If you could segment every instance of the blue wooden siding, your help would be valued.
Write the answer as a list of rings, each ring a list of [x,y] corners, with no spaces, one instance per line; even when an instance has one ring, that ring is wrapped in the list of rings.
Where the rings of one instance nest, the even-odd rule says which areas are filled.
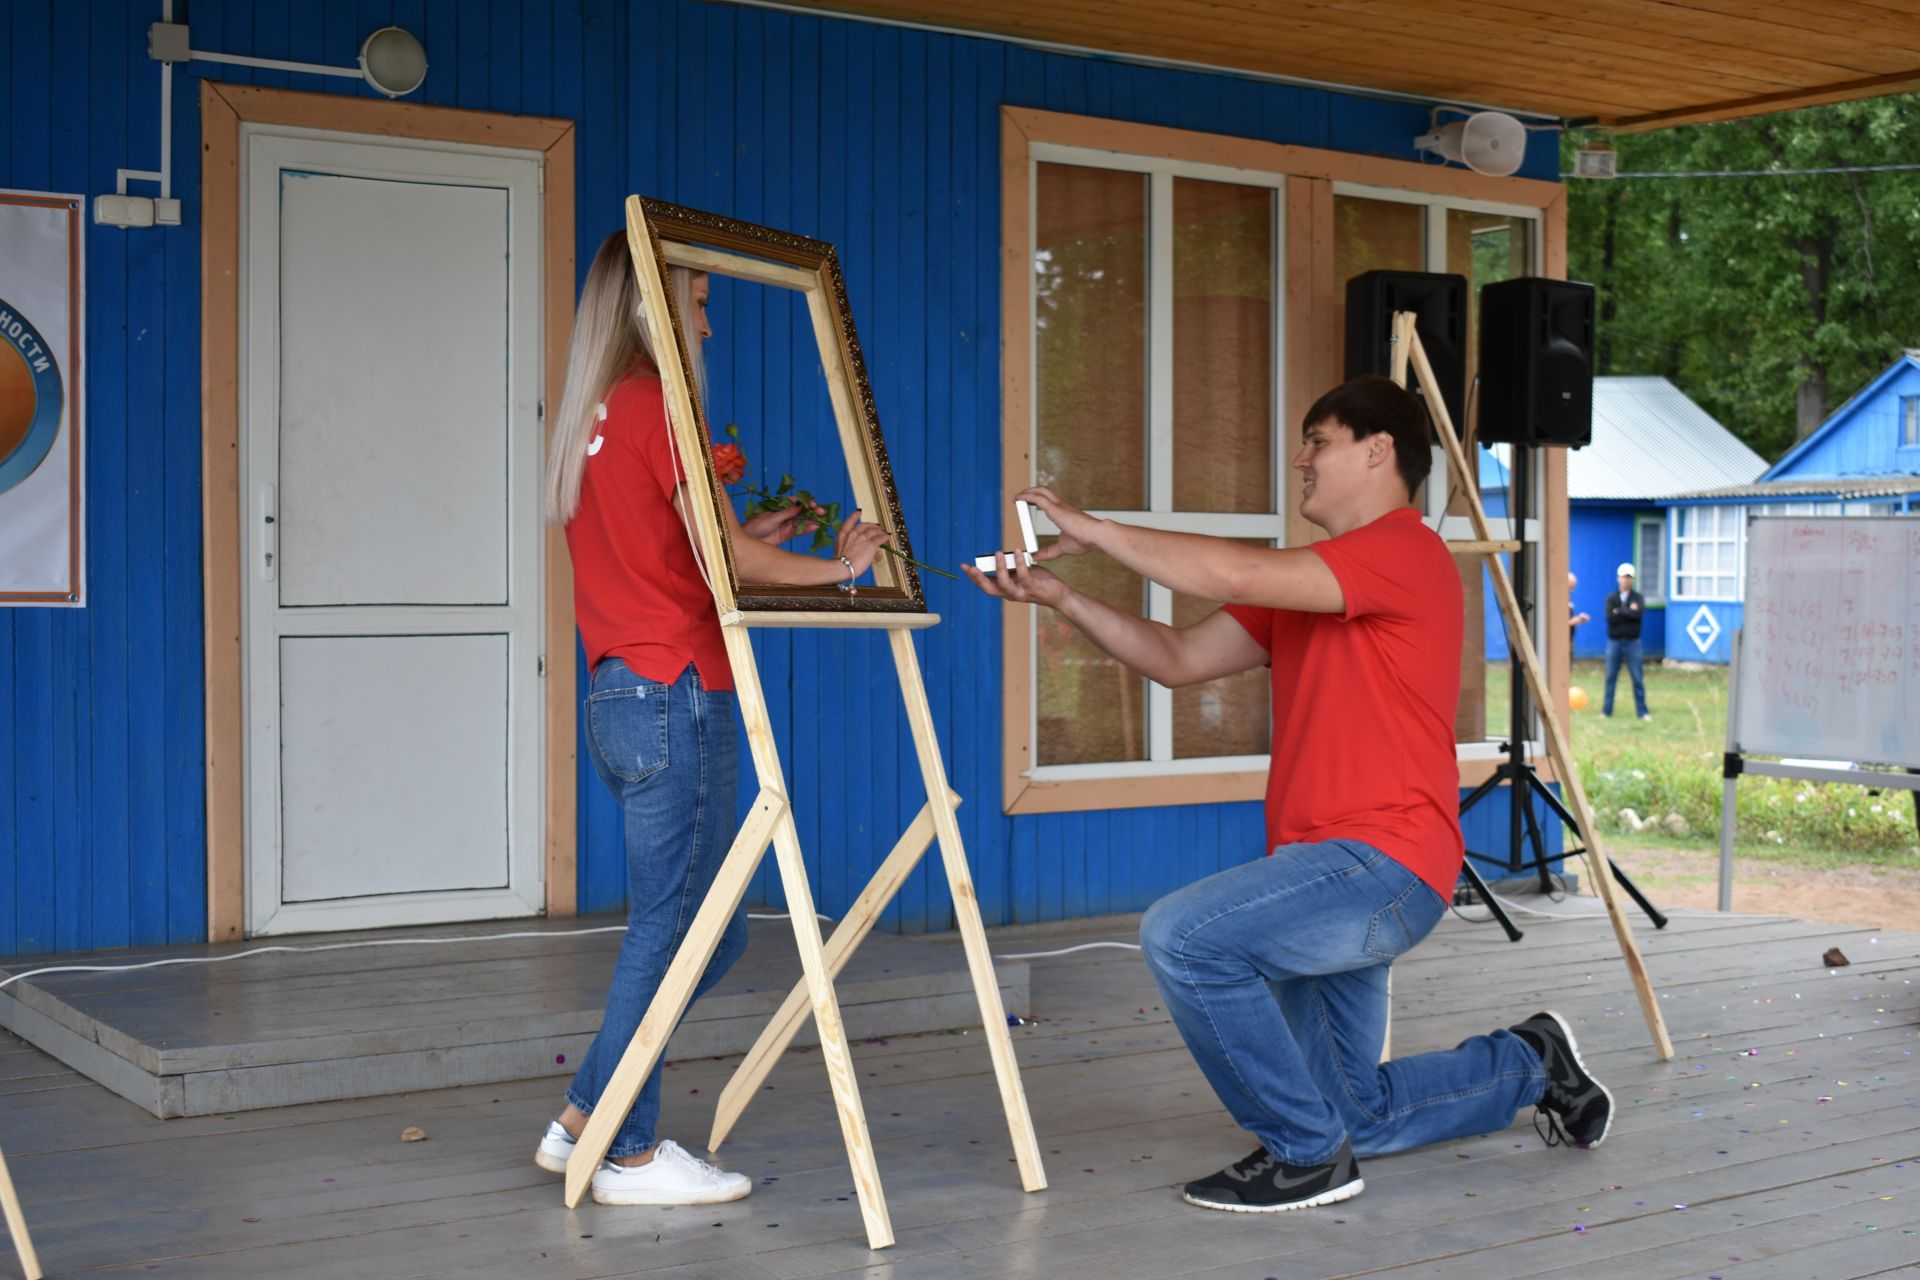
[[[1764,480],[1804,479],[1920,473],[1920,447],[1902,446],[1903,399],[1920,396],[1920,359],[1907,354],[1880,375],[1763,475]]]
[[[196,0],[181,7],[200,49],[346,66],[369,30],[396,22],[422,37],[432,68],[415,102],[576,119],[580,266],[635,190],[819,236],[839,245],[916,548],[934,563],[954,563],[993,543],[999,529],[999,115],[1004,103],[1409,159],[1425,110],[1306,89],[1026,51],[1005,44],[685,0],[328,0]],[[0,933],[0,954],[190,941],[205,936],[199,345],[199,78],[371,96],[352,81],[198,63],[176,71],[172,162],[185,223],[177,228],[87,230],[87,608],[0,613]],[[1261,820],[1256,804],[1012,818],[1000,814],[999,605],[935,579],[928,593],[946,623],[918,640],[987,920],[997,923],[1136,909],[1175,885],[1260,852]],[[822,911],[840,911],[919,804],[917,772],[881,636],[765,633],[757,639]],[[144,52],[159,0],[9,0],[0,10],[7,127],[0,129],[0,186],[97,194],[113,191],[115,168],[158,169],[158,68]],[[623,897],[618,815],[583,769],[578,900],[585,911],[616,907]],[[742,399],[789,376],[791,347],[773,324],[763,350],[735,349],[728,365]],[[946,928],[950,904],[934,876],[909,883],[886,924],[907,931]],[[1551,179],[1556,168],[1552,135],[1540,135],[1523,173]],[[755,897],[777,902],[777,887],[763,874]]]
[[[1573,654],[1578,659],[1603,659],[1607,646],[1604,607],[1606,596],[1617,589],[1616,569],[1621,562],[1637,562],[1638,522],[1642,517],[1661,513],[1632,505],[1571,502],[1569,518],[1569,567],[1580,582],[1572,597],[1577,610],[1590,614],[1590,621],[1576,630]],[[1650,604],[1642,629],[1643,650],[1650,659],[1666,653],[1666,609]],[[1640,590],[1650,599],[1660,599],[1667,586],[1664,582],[1645,581]]]

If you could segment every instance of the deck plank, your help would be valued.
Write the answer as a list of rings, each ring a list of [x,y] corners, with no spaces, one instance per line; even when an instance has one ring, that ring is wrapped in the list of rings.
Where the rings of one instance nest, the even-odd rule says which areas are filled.
[[[430,1276],[786,1280],[823,1276],[939,1280],[1045,1275],[1049,1280],[1277,1276],[1707,1275],[1738,1264],[1738,1275],[1866,1277],[1913,1260],[1920,1175],[1920,1104],[1914,1064],[1920,937],[1772,919],[1677,917],[1668,931],[1641,933],[1679,1056],[1655,1061],[1604,920],[1528,921],[1521,945],[1451,919],[1396,970],[1396,1045],[1403,1053],[1444,1046],[1547,1005],[1566,1009],[1623,1111],[1605,1148],[1547,1151],[1524,1119],[1498,1133],[1366,1162],[1367,1193],[1343,1206],[1276,1219],[1205,1213],[1181,1204],[1174,1187],[1243,1153],[1248,1142],[1215,1102],[1168,1020],[1137,953],[1105,950],[1031,962],[1033,1021],[1013,1032],[1052,1187],[1022,1195],[979,1033],[881,1038],[852,1046],[899,1242],[879,1255],[866,1249],[818,1053],[789,1053],[720,1159],[762,1180],[747,1202],[708,1210],[564,1210],[556,1181],[531,1167],[528,1149],[557,1104],[557,1080],[531,1080],[161,1122],[0,1036],[0,1133],[49,1272],[234,1277]],[[736,1060],[691,1059],[669,1067],[662,1132],[693,1141]],[[995,932],[994,951],[1010,955],[1138,932],[1123,919]],[[1855,963],[1830,972],[1818,958],[1837,943]],[[427,1128],[427,1143],[399,1144],[405,1124]]]

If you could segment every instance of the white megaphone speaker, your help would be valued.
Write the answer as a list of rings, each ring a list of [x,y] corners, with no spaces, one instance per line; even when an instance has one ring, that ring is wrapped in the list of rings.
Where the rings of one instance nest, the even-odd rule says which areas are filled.
[[[1435,151],[1447,160],[1461,162],[1473,171],[1491,176],[1508,176],[1516,172],[1524,161],[1527,131],[1519,119],[1501,112],[1483,111],[1471,114],[1463,121],[1451,122],[1415,139],[1416,149]]]

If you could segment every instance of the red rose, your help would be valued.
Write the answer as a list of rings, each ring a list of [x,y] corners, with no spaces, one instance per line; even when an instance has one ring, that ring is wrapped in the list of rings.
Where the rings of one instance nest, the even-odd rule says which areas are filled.
[[[737,445],[730,443],[715,446],[712,452],[713,463],[716,474],[722,482],[729,484],[739,482],[745,474],[747,462]]]

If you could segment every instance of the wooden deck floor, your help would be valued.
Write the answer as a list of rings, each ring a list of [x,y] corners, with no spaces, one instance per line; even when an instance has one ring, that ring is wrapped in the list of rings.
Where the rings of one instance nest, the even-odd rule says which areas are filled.
[[[663,1277],[738,1280],[833,1276],[922,1280],[1031,1275],[1061,1280],[1388,1275],[1406,1277],[1868,1277],[1920,1264],[1919,938],[1789,920],[1691,916],[1642,937],[1680,1057],[1657,1064],[1604,921],[1529,922],[1522,944],[1451,919],[1396,969],[1395,1047],[1403,1054],[1440,1046],[1553,1004],[1575,1020],[1587,1058],[1622,1103],[1613,1135],[1600,1151],[1545,1149],[1525,1119],[1497,1134],[1365,1163],[1368,1191],[1342,1206],[1271,1218],[1220,1214],[1184,1206],[1173,1187],[1243,1154],[1249,1142],[1224,1116],[1168,1022],[1137,954],[1103,950],[1032,962],[1033,1023],[1015,1034],[1052,1187],[1031,1197],[1019,1191],[980,1034],[934,1034],[854,1047],[899,1244],[880,1254],[866,1249],[818,1055],[792,1054],[720,1160],[761,1180],[749,1200],[719,1209],[564,1209],[557,1181],[530,1165],[530,1148],[558,1101],[548,1080],[160,1122],[14,1039],[0,1045],[0,1132],[48,1274],[225,1277]],[[698,1151],[731,1059],[670,1068],[663,1131]],[[1128,935],[1125,920],[996,935],[1001,955]],[[1854,963],[1829,971],[1821,954],[1837,944]],[[401,1144],[407,1125],[426,1128],[428,1142]]]

